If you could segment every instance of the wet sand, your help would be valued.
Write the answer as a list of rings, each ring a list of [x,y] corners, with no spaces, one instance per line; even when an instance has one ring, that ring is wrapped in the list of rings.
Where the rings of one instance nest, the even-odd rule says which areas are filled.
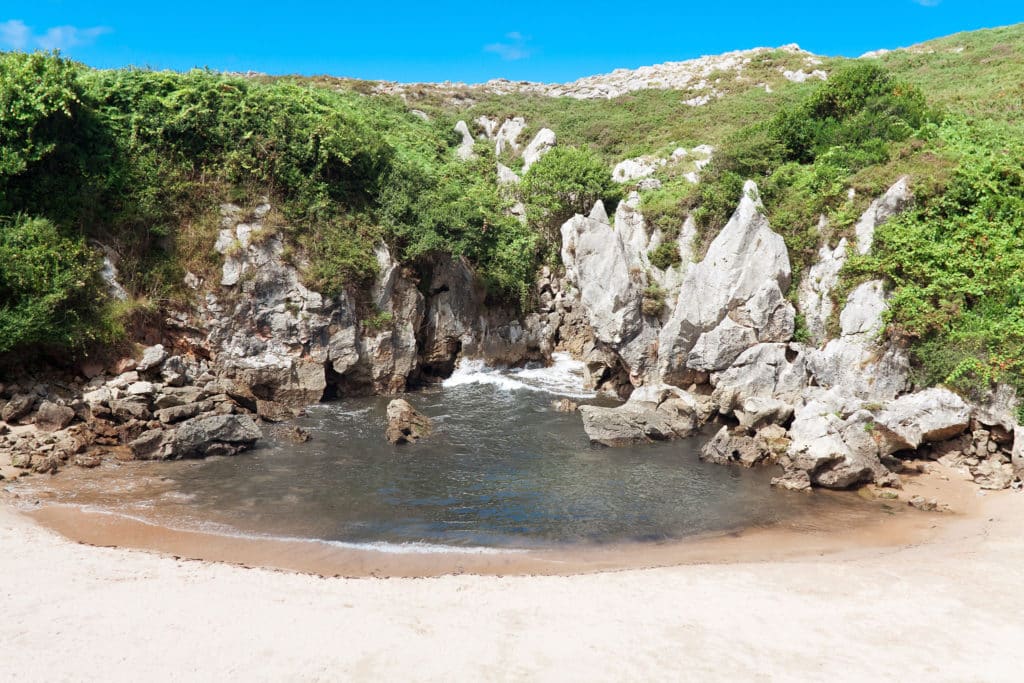
[[[755,561],[735,555],[727,562],[693,556],[691,564],[653,569],[613,571],[567,576],[448,576],[426,579],[332,578],[179,559],[164,554],[75,544],[0,504],[0,643],[0,679],[35,680],[596,680],[840,680],[1017,681],[1024,666],[1024,593],[1020,589],[1024,556],[1024,495],[1006,492],[982,496],[965,482],[928,475],[908,482],[908,493],[944,491],[955,513],[913,513],[891,521],[922,520],[912,537],[858,545],[806,546],[803,553],[770,548],[769,535],[757,552],[783,553]],[[720,542],[747,546],[750,536]]]
[[[940,474],[938,466],[930,463],[927,467],[938,474],[909,477],[900,500],[866,502],[855,508],[837,506],[828,516],[797,517],[784,524],[657,542],[575,545],[554,549],[519,551],[489,549],[479,552],[392,552],[368,550],[303,539],[282,539],[213,533],[172,527],[159,523],[159,514],[147,519],[40,500],[25,513],[38,523],[74,541],[98,547],[116,547],[157,552],[179,559],[210,561],[312,574],[324,577],[436,577],[448,574],[507,575],[562,575],[694,564],[782,561],[804,557],[885,551],[915,542],[928,541],[937,531],[935,516],[909,509],[904,501],[914,494],[938,498],[952,505],[952,515],[972,515],[979,503],[972,487],[962,485],[953,473]],[[819,491],[809,495],[851,498],[857,494]]]

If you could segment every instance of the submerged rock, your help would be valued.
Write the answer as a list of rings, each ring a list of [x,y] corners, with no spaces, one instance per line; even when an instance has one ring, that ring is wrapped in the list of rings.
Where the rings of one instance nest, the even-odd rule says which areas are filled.
[[[432,432],[432,425],[430,419],[418,412],[408,401],[402,399],[394,399],[388,404],[387,411],[388,424],[384,435],[390,444],[414,443]]]

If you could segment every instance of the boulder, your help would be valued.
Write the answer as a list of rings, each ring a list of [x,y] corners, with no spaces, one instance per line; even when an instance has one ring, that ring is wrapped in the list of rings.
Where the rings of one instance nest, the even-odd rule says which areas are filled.
[[[582,416],[584,429],[592,443],[613,447],[627,446],[631,444],[683,438],[693,435],[698,425],[696,400],[685,391],[665,385],[647,385],[636,388],[627,403],[617,407],[582,406],[579,410]]]
[[[184,359],[180,356],[170,356],[164,363],[161,369],[161,377],[165,386],[176,387],[184,386],[188,380],[187,374],[188,368]]]
[[[702,447],[700,454],[702,460],[718,464],[739,464],[745,467],[753,467],[765,461],[774,461],[783,456],[786,452],[790,442],[784,429],[776,424],[760,429],[752,436],[745,430],[735,430],[723,426],[711,440]]]
[[[145,372],[153,369],[157,369],[167,358],[168,354],[163,345],[159,344],[144,349],[143,355],[136,367],[137,372]]]
[[[245,386],[256,398],[274,401],[295,408],[300,408],[319,402],[322,398],[327,385],[324,365],[311,360],[267,353],[259,356],[235,361],[232,368],[235,382]]]
[[[255,420],[247,415],[232,415],[197,417],[181,423],[176,430],[173,447],[174,456],[179,458],[202,457],[212,455],[232,455],[252,447],[262,436],[260,429]]]
[[[156,419],[165,424],[174,424],[189,419],[206,412],[211,412],[215,407],[212,401],[207,400],[202,402],[185,404],[177,406],[169,407],[158,410],[153,415]]]
[[[127,387],[126,392],[127,396],[151,397],[155,392],[155,388],[152,383],[144,381],[139,381],[133,383]]]
[[[644,178],[653,174],[660,168],[666,164],[666,160],[655,157],[647,156],[627,159],[617,164],[614,168],[612,174],[612,178],[615,182],[624,183]]]
[[[53,432],[61,430],[68,426],[75,419],[75,413],[73,409],[69,407],[59,405],[49,401],[43,401],[36,412],[35,421],[36,428],[46,432]]]
[[[154,408],[158,410],[197,402],[211,394],[204,389],[196,386],[177,387],[167,387],[165,386],[156,397],[153,404]]]
[[[773,478],[771,481],[772,486],[792,491],[809,492],[812,487],[811,481],[808,472],[804,470],[790,467],[785,470],[782,476]]]
[[[110,401],[110,408],[112,416],[117,420],[122,422],[126,422],[133,419],[140,420],[148,420],[150,416],[149,402],[143,397],[136,396],[127,398],[114,400]]]
[[[174,430],[152,429],[144,432],[128,444],[135,460],[165,460],[174,456]]]
[[[563,398],[552,401],[552,408],[557,412],[571,413],[576,411],[579,407],[577,403],[567,398]]]
[[[875,428],[874,418],[869,411],[858,410],[846,415],[840,399],[833,393],[821,392],[797,408],[789,431],[790,445],[787,453],[793,468],[806,471],[811,483],[828,488],[843,489],[868,482],[891,483],[892,475],[881,462],[879,447],[873,433]]]
[[[24,393],[20,394],[15,394],[5,405],[0,413],[0,417],[3,421],[11,424],[16,423],[29,414],[36,402],[36,397],[31,394]]]
[[[403,399],[394,399],[387,406],[387,425],[385,436],[388,442],[395,445],[415,442],[431,433],[432,427],[431,420],[417,411],[410,403]]]
[[[981,460],[978,465],[970,470],[975,483],[985,490],[1000,490],[1009,488],[1015,477],[1015,468],[1012,464],[1002,462],[994,458]]]
[[[921,444],[945,441],[965,432],[970,425],[971,411],[962,398],[945,388],[935,387],[898,398],[876,413],[874,419],[881,442],[883,455],[903,450],[916,450]]]
[[[271,401],[257,400],[256,407],[256,412],[259,417],[265,421],[274,423],[287,421],[296,418],[296,411],[282,404]]]

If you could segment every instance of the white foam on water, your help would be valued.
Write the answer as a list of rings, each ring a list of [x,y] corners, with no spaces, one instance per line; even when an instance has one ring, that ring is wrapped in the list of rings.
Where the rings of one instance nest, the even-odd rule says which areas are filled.
[[[443,388],[451,388],[468,385],[490,385],[504,391],[534,391],[575,398],[592,398],[597,394],[584,390],[584,363],[573,359],[568,353],[554,353],[552,357],[552,365],[545,367],[510,369],[488,366],[480,359],[462,359],[451,376],[442,383]]]

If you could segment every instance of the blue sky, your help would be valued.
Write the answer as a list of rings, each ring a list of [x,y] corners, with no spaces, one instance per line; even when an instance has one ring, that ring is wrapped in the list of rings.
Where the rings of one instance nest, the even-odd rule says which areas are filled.
[[[481,81],[497,77],[558,82],[591,74],[757,46],[775,46],[795,42],[816,53],[855,56],[869,50],[902,46],[960,31],[1024,22],[1024,0],[815,0],[713,0],[662,2],[468,2],[257,2],[177,0],[173,2],[52,0],[0,0],[0,49],[59,48],[72,57],[97,67],[142,66],[177,69],[204,66],[220,70],[253,70],[276,74],[328,74],[372,79]]]

